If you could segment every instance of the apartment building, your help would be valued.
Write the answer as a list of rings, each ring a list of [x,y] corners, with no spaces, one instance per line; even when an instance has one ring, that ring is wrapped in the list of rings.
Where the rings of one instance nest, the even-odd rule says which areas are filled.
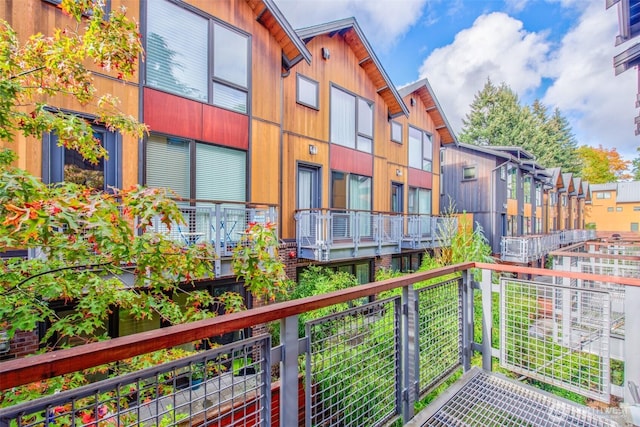
[[[640,181],[633,181],[631,182],[625,182],[598,184],[591,184],[591,190],[592,196],[585,213],[585,220],[587,224],[594,225],[597,231],[614,232],[639,232],[640,216]]]

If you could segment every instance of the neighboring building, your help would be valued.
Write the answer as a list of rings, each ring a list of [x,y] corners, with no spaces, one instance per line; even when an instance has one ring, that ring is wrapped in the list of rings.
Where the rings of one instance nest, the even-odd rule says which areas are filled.
[[[587,224],[593,224],[597,231],[616,232],[640,232],[640,181],[635,181],[631,182],[625,182],[598,184],[591,184],[591,203],[587,207],[585,215],[585,220]]]
[[[442,152],[442,169],[443,183],[441,195],[441,204],[446,207],[451,199],[457,211],[473,214],[474,221],[481,226],[494,254],[500,254],[502,237],[538,234],[543,232],[545,210],[543,204],[543,187],[548,178],[547,172],[535,162],[531,154],[518,147],[481,146],[462,143],[448,146]]]
[[[615,44],[617,46],[627,42],[637,37],[640,33],[640,0],[606,0],[606,9],[618,4],[619,35],[616,37]],[[635,43],[627,49],[614,57],[613,62],[615,74],[618,75],[627,70],[632,68],[636,68],[640,63],[640,43]],[[636,103],[636,108],[640,107],[640,69],[637,70],[639,85]],[[635,132],[636,136],[640,134],[640,115],[635,120],[636,127]]]

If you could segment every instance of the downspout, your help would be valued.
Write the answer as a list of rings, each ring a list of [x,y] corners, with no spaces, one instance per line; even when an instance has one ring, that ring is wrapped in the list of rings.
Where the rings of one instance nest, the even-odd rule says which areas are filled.
[[[283,164],[284,142],[284,79],[290,75],[290,69],[285,68],[285,71],[281,73],[280,98],[280,110],[281,114],[280,121],[279,146],[279,168],[278,183],[279,189],[278,200],[279,212],[278,216],[279,220],[278,232],[278,236],[282,241],[283,229],[283,225],[285,220],[283,212],[283,195],[284,191],[283,184],[283,176],[284,168]]]

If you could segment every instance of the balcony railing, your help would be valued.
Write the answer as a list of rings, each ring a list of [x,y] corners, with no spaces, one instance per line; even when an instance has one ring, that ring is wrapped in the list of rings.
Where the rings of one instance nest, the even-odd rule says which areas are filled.
[[[467,263],[396,278],[205,320],[17,360],[0,363],[0,389],[10,393],[18,385],[105,364],[153,351],[186,344],[280,319],[280,344],[272,348],[270,335],[260,335],[137,372],[119,376],[0,410],[0,426],[47,425],[232,425],[323,425],[379,426],[398,419],[418,425],[558,425],[558,420],[572,420],[572,426],[616,425],[593,412],[533,391],[529,387],[491,375],[495,356],[501,367],[524,377],[553,385],[607,403],[612,395],[630,397],[620,385],[640,377],[640,361],[637,357],[640,334],[631,329],[622,340],[625,358],[622,383],[611,384],[611,293],[606,284],[624,285],[628,304],[624,313],[626,324],[640,324],[640,279],[498,265]],[[414,403],[460,368],[468,372],[464,384],[448,392],[449,402],[415,415]],[[351,307],[300,325],[299,315],[339,303]],[[481,352],[483,372],[470,371],[473,351]],[[474,310],[482,311],[480,324],[474,325]],[[513,272],[533,279],[513,279]],[[472,268],[479,269],[475,283]],[[368,302],[372,295],[380,299]]]
[[[235,247],[239,244],[241,237],[251,222],[263,224],[270,223],[277,224],[277,211],[275,205],[259,204],[245,204],[228,202],[198,201],[188,205],[178,202],[179,208],[186,223],[182,224],[173,223],[169,226],[163,223],[159,217],[153,219],[150,230],[165,234],[170,238],[185,244],[211,243],[220,257],[230,257]],[[230,272],[225,270],[226,265],[223,259],[217,258],[215,262],[215,277],[227,276]]]
[[[445,246],[451,243],[448,240],[457,223],[455,218],[426,215],[408,215],[367,211],[319,209],[299,210],[295,215],[296,223],[296,235],[299,257],[321,261],[350,258],[358,256],[372,256],[399,253],[404,249],[421,249]]]
[[[521,263],[528,263],[533,261],[542,259],[548,253],[566,245],[595,239],[596,235],[595,230],[565,230],[555,233],[539,235],[509,236],[503,236],[501,240],[501,259],[505,261]]]

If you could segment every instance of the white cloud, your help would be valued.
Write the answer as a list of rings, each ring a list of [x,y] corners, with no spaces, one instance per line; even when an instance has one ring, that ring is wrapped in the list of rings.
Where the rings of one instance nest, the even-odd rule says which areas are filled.
[[[458,33],[453,43],[433,51],[420,68],[420,76],[428,78],[452,126],[458,132],[475,94],[481,89],[488,76],[496,84],[503,82],[510,86],[522,99],[529,100],[544,82],[552,81],[541,100],[552,109],[558,107],[569,120],[579,143],[595,146],[616,147],[619,153],[628,159],[635,158],[640,141],[634,135],[634,118],[638,113],[634,107],[637,90],[637,73],[635,69],[616,77],[613,72],[612,59],[615,53],[630,46],[614,47],[614,38],[617,32],[617,21],[615,7],[607,11],[600,0],[548,0],[554,2],[560,2],[563,7],[574,7],[580,18],[555,47],[545,33],[526,32],[521,21],[502,13],[493,13],[479,16],[471,27]]]
[[[421,78],[427,76],[437,96],[442,105],[451,125],[458,131],[462,125],[461,121],[468,110],[474,96],[484,85],[488,77],[496,84],[504,82],[521,95],[533,90],[540,85],[542,76],[540,65],[545,63],[545,59],[550,49],[550,45],[543,35],[524,31],[522,22],[502,13],[497,12],[478,17],[471,27],[458,33],[452,44],[434,50],[424,62],[419,71]]]
[[[376,0],[313,0],[276,0],[277,5],[294,28],[301,28],[331,21],[355,16],[370,43],[380,50],[388,49],[414,25],[421,16],[427,0],[388,0],[384,1]]]
[[[548,63],[548,74],[554,81],[547,91],[543,99],[544,104],[557,106],[572,121],[573,129],[580,144],[595,146],[601,145],[611,148],[616,147],[619,153],[629,159],[635,157],[637,148],[640,142],[634,135],[633,117],[638,114],[634,107],[637,90],[637,72],[634,68],[616,77],[613,72],[612,59],[616,52],[629,47],[624,45],[617,50],[614,46],[614,38],[618,31],[615,7],[606,12],[601,2],[592,2],[584,11],[575,27],[565,35],[558,50]]]

